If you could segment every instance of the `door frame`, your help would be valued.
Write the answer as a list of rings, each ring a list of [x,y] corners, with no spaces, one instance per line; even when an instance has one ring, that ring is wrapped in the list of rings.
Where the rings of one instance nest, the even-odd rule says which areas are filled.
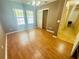
[[[79,45],[79,31],[77,35],[76,36],[76,37],[73,47],[71,52],[71,56],[73,56],[74,53]]]
[[[42,14],[46,9],[48,11],[47,18],[46,22],[48,19],[49,9],[50,8],[46,8],[42,9]],[[44,22],[43,18],[43,14],[42,17],[42,30],[43,28],[43,20]],[[47,29],[47,22],[46,23],[46,31]]]
[[[37,26],[42,29],[43,25],[42,27],[43,23],[43,12],[44,10],[48,10],[48,15],[49,13],[49,8],[44,8],[42,9],[37,10],[42,12],[40,13],[42,13],[40,17],[41,17],[40,20],[41,20],[40,27],[39,26],[39,25]],[[37,21],[39,21],[38,17],[39,17],[37,14]],[[47,19],[48,21],[48,16]],[[38,15],[38,12],[37,13]],[[37,23],[38,25],[38,22]],[[46,27],[47,29],[47,26]]]

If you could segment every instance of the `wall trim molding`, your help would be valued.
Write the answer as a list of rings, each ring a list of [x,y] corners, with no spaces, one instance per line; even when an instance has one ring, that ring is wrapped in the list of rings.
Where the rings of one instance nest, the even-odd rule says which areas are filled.
[[[8,35],[19,32],[21,31],[14,31],[12,32],[6,33],[6,35]]]
[[[50,32],[50,33],[54,34],[55,32],[48,29],[46,31]],[[52,37],[57,38],[57,36],[53,35],[52,36]]]
[[[48,29],[45,31],[47,31],[54,34],[54,31],[52,31]]]
[[[40,24],[37,24],[40,29],[41,28],[42,30],[43,24],[42,26],[43,22],[43,18],[42,20],[43,16],[43,11],[48,10],[47,20],[48,20],[49,10],[49,8],[42,8],[44,9],[39,9],[37,13],[38,14],[39,11],[41,11],[41,16],[40,20],[41,18],[40,28],[39,25]],[[39,16],[37,14],[37,23],[39,20],[39,18],[38,20]],[[46,26],[47,28],[47,24],[46,22]]]
[[[26,29],[22,30],[18,30],[7,33],[5,34],[8,35],[13,34],[19,32],[25,31]]]
[[[56,38],[58,37],[54,35],[52,37]]]
[[[6,35],[5,46],[5,59],[7,59],[8,58],[7,53],[7,33]]]
[[[49,11],[49,8],[45,8],[41,9],[42,11],[47,10]]]

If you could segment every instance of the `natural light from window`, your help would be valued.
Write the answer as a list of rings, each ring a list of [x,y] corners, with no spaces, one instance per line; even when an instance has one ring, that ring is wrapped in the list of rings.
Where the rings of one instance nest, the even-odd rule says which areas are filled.
[[[33,11],[26,10],[27,18],[28,24],[33,24],[34,22],[34,16]]]
[[[22,9],[14,9],[14,12],[17,19],[17,24],[20,25],[24,25],[25,23],[23,11]]]

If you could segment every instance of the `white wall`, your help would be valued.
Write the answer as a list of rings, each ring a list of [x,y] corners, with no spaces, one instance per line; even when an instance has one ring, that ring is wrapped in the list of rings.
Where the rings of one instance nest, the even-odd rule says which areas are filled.
[[[5,33],[2,27],[2,26],[0,22],[0,59],[5,59],[5,40],[6,36],[5,38]],[[1,20],[0,19],[0,21],[1,21]]]
[[[68,20],[68,21],[72,21],[74,25],[74,23],[75,23],[79,13],[77,11],[73,11]],[[75,16],[74,17],[74,15],[75,15]]]
[[[37,13],[37,24],[38,28],[41,28],[42,30],[42,24],[43,12],[42,10],[38,10]]]

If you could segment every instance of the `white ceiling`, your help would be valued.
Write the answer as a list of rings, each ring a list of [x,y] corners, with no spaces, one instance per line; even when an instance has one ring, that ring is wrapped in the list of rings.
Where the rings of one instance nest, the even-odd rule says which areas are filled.
[[[32,1],[43,1],[41,2],[45,1],[52,2],[56,0],[20,0],[25,2]]]
[[[40,0],[41,1],[41,4],[39,5],[42,5],[50,3],[55,1],[57,0]],[[40,1],[38,0],[36,0],[36,1]]]
[[[50,3],[55,1],[57,0],[9,0],[12,1],[24,3],[28,4],[26,3],[35,1],[37,2],[40,1],[42,3],[39,5],[42,5]]]

